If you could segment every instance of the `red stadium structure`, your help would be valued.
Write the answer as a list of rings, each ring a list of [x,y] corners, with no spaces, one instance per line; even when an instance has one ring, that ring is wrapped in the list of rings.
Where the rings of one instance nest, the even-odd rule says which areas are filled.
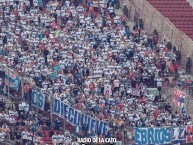
[[[161,1],[155,0],[147,0],[148,2],[162,14],[170,20],[177,28],[181,30],[186,34],[192,39],[193,39],[193,9],[190,5],[186,0],[159,0]]]

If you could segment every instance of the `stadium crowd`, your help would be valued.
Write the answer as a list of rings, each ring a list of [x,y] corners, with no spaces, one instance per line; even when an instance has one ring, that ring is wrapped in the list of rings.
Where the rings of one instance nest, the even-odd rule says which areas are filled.
[[[47,143],[50,144],[59,144],[72,145],[72,144],[76,145],[77,143],[75,139],[71,135],[68,131],[65,131],[58,127],[58,125],[57,120],[53,126],[49,118],[41,118],[37,115],[35,111],[30,111],[29,105],[25,104],[27,103],[23,103],[19,105],[20,106],[19,110],[12,109],[12,107],[11,106],[7,106],[1,107],[0,116],[0,143],[2,144],[6,144],[6,143],[9,139],[11,144],[20,145],[45,145],[46,141],[51,141]],[[53,140],[50,139],[52,138]]]
[[[185,77],[179,67],[181,59],[181,53],[179,49],[171,46],[169,42],[158,42],[159,35],[156,30],[150,34],[144,30],[143,21],[140,17],[137,21],[132,29],[127,23],[128,19],[128,10],[124,5],[124,16],[116,15],[115,10],[119,5],[117,1],[113,0],[73,1],[50,1],[39,7],[37,0],[19,0],[11,1],[1,0],[0,25],[0,33],[1,65],[7,66],[13,69],[19,74],[27,79],[35,85],[48,93],[53,97],[59,98],[67,104],[82,111],[85,114],[109,122],[110,128],[120,129],[130,127],[179,126],[191,123],[188,117],[183,119],[177,112],[172,110],[170,104],[166,103],[162,94],[163,84],[167,81],[171,88],[174,80],[182,79],[182,87],[186,84]],[[29,127],[33,123],[37,128],[43,122],[31,110],[23,113],[13,111],[13,115],[9,115],[10,109],[1,112],[0,116],[2,120],[2,130],[5,127],[11,134],[13,130],[20,131],[21,135],[16,134],[14,140],[20,140],[22,137],[24,145],[28,141],[37,140],[37,136],[41,136],[41,132],[33,134]],[[157,88],[159,93],[156,96],[148,94],[148,88]],[[56,135],[52,134],[53,140],[60,136],[62,141],[65,137],[63,134]],[[188,68],[191,68],[191,60],[188,64]],[[81,126],[75,128],[78,134],[77,128],[81,128]],[[1,130],[1,134],[6,133]]]

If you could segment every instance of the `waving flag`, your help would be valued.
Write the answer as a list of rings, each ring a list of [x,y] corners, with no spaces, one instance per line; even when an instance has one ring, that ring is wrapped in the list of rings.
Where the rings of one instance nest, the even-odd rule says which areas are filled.
[[[8,73],[8,71],[6,71],[5,74],[5,80],[4,81],[7,86],[9,85],[12,89],[17,90],[18,90],[20,85],[20,81],[21,81],[19,77],[12,73]]]
[[[175,104],[176,105],[182,107],[184,106],[186,94],[185,93],[181,91],[176,88],[174,90],[173,100]]]
[[[188,116],[185,106],[183,106],[182,109],[182,114],[184,118],[187,118]]]

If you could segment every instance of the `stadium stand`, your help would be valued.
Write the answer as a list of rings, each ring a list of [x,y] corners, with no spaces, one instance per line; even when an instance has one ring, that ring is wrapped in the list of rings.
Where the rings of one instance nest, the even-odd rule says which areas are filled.
[[[153,0],[147,0],[150,4],[163,14],[165,17],[169,18],[170,21],[179,29],[183,31],[192,39],[193,39],[193,9],[191,5],[185,0],[159,0],[161,1]]]
[[[119,6],[118,1],[62,1],[45,1],[39,4],[37,0],[23,1],[8,1],[4,0],[1,4],[0,22],[1,24],[0,32],[1,36],[0,43],[1,50],[0,79],[1,97],[13,96],[11,99],[14,103],[15,107],[6,106],[5,104],[1,105],[0,118],[0,141],[3,145],[9,138],[17,145],[23,144],[24,145],[77,145],[76,138],[92,137],[105,138],[116,138],[116,145],[139,144],[164,144],[187,143],[192,142],[191,136],[193,131],[190,129],[192,124],[191,116],[188,114],[190,110],[186,109],[186,95],[185,90],[192,86],[193,81],[185,75],[184,71],[191,74],[192,61],[190,56],[185,57],[181,55],[181,51],[177,48],[173,47],[171,43],[159,39],[160,36],[157,30],[147,32],[142,18],[137,16],[133,29],[127,23],[129,15],[117,15],[115,11]],[[191,13],[184,1],[175,0],[174,12],[178,13],[176,8],[187,8],[187,10],[182,10],[179,14]],[[176,24],[185,30],[192,24],[187,21],[178,22],[182,20],[176,18]],[[180,69],[181,59],[186,60],[186,70]],[[160,6],[159,10],[164,11],[164,9],[172,15],[170,10]],[[167,1],[170,6],[172,1]]]

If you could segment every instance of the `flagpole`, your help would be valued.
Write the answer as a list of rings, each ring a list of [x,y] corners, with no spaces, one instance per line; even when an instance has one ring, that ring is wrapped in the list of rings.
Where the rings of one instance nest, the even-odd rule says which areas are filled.
[[[21,97],[23,100],[24,96],[24,83],[23,74],[21,77],[21,83],[20,81],[21,85],[21,93],[22,97]]]
[[[187,108],[189,106],[190,96],[188,96],[187,100],[188,102],[187,102]],[[188,111],[186,110],[188,115]],[[187,109],[185,108],[185,109]]]
[[[53,112],[53,100],[52,97],[51,98],[49,94],[47,94],[48,97],[47,98],[49,98],[49,101],[50,101],[50,119],[51,119],[51,124],[53,122],[53,117],[52,116],[53,113],[52,113]],[[50,97],[50,98],[49,97]]]
[[[42,91],[38,89],[40,88],[36,87],[35,86],[36,90],[36,106],[37,116],[38,114],[39,108],[38,107],[39,97],[39,93],[37,93],[37,92],[41,91],[40,92]]]
[[[9,73],[9,67],[8,70],[8,77],[7,75],[8,81],[8,98],[10,95],[10,79],[9,75],[10,71]]]

